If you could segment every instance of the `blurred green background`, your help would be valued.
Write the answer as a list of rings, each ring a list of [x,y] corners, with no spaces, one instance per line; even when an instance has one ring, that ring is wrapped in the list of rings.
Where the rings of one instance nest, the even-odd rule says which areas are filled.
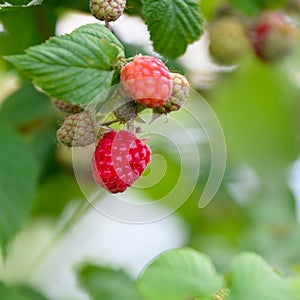
[[[204,161],[197,185],[191,196],[173,216],[157,224],[136,228],[132,225],[117,224],[96,213],[87,212],[87,216],[68,222],[70,215],[86,203],[74,176],[70,151],[56,145],[56,131],[62,120],[53,108],[48,97],[34,88],[27,78],[1,59],[0,63],[0,222],[16,219],[14,229],[6,228],[3,235],[9,237],[19,232],[16,238],[8,243],[0,265],[0,280],[6,284],[33,285],[51,299],[85,299],[86,295],[77,288],[75,277],[67,273],[75,270],[76,264],[88,260],[97,264],[122,267],[134,277],[149,260],[165,249],[188,245],[210,256],[220,272],[227,273],[233,255],[246,250],[257,252],[277,268],[291,274],[300,262],[300,238],[299,215],[300,191],[299,128],[300,45],[298,41],[293,52],[282,61],[271,63],[262,62],[250,52],[236,68],[226,68],[215,65],[203,50],[207,45],[207,38],[192,45],[184,56],[175,61],[168,61],[169,68],[182,71],[191,82],[192,88],[205,98],[219,118],[226,140],[228,153],[226,171],[221,187],[210,204],[201,210],[198,204],[209,170],[209,163]],[[41,6],[21,9],[0,13],[0,56],[22,53],[29,46],[41,43],[51,36],[94,19],[89,15],[86,1],[62,1],[48,0]],[[151,53],[152,48],[144,43],[142,22],[140,18],[126,16],[114,25],[114,30],[124,43],[128,56],[138,52]],[[298,26],[300,9],[298,1],[247,1],[231,0],[235,10],[250,18],[262,10],[268,8],[286,9]],[[180,172],[180,162],[168,157],[168,149],[161,147],[160,152],[167,161],[168,171],[164,180],[156,189],[146,189],[140,197],[151,200],[168,191],[169,185]],[[203,0],[198,4],[207,22],[215,18],[216,13],[226,1]],[[16,204],[30,206],[30,215],[25,215],[16,207],[9,207],[10,214],[1,214],[1,206],[8,205],[1,197],[8,196],[17,198]],[[139,13],[139,1],[128,1],[128,14]],[[141,35],[130,32],[131,25],[141,26]],[[121,33],[128,27],[127,41]],[[17,220],[24,220],[24,226],[19,225]],[[8,242],[4,237],[1,241],[2,246]],[[200,62],[191,68],[191,61]],[[59,276],[60,268],[65,276]]]

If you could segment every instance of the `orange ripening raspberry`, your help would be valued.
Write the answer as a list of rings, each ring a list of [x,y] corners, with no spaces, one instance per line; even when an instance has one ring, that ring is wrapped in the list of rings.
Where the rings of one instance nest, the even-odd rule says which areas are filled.
[[[123,192],[139,178],[149,163],[151,158],[151,151],[148,145],[143,142],[142,140],[138,139],[134,133],[126,130],[122,130],[118,132],[112,130],[104,135],[99,142],[95,150],[92,162],[93,172],[93,177],[97,183],[112,193],[118,193]]]
[[[153,108],[163,106],[171,94],[172,88],[172,82],[169,71],[162,61],[156,57],[138,55],[134,57],[134,60],[123,66],[120,72],[120,81],[126,96],[135,100],[146,107]]]

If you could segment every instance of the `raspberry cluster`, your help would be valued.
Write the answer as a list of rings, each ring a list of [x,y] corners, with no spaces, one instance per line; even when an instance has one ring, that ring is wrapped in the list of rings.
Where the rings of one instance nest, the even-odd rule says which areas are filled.
[[[142,120],[138,113],[145,109],[152,110],[155,117],[179,110],[184,104],[189,92],[189,83],[183,75],[175,73],[170,73],[168,69],[160,59],[149,56],[137,55],[124,64],[120,70],[120,85],[116,87],[109,100],[112,104],[113,110],[109,117],[110,121],[97,123],[91,116],[89,112],[80,107],[56,100],[52,102],[65,116],[65,120],[57,132],[58,141],[68,147],[83,147],[96,142],[96,146],[92,160],[92,173],[95,180],[99,185],[112,193],[122,193],[135,182],[142,174],[151,160],[151,151],[146,142],[138,138],[134,132],[134,122]],[[117,122],[121,127],[126,125],[129,130],[114,130],[109,126]],[[101,129],[97,135],[96,128]]]

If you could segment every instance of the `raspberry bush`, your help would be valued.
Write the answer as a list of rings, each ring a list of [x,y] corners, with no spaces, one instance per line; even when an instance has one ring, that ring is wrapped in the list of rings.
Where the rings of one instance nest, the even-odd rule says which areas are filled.
[[[300,261],[298,204],[299,168],[299,100],[299,1],[215,0],[90,0],[60,1],[0,0],[0,144],[0,247],[3,261],[0,265],[0,299],[9,300],[69,299],[138,300],[298,300],[300,293],[298,265]],[[142,234],[134,235],[135,226],[130,225],[130,235],[126,234],[127,223],[119,231],[107,224],[99,245],[98,235],[104,225],[91,216],[105,205],[116,214],[115,219],[122,222],[122,212],[146,218],[153,213],[153,202],[161,212],[177,206],[189,187],[193,191],[185,196],[187,201],[173,215],[162,222],[158,216],[155,232],[148,233],[146,224],[140,227]],[[228,147],[228,158],[225,176],[212,204],[203,210],[199,199],[210,190],[204,182],[210,179],[217,184],[212,165],[222,169],[216,153],[223,147],[217,129],[222,126]],[[83,25],[77,24],[66,34],[61,34],[65,18],[74,18],[74,14],[92,21]],[[141,37],[133,39],[142,29],[149,44],[142,44]],[[142,206],[141,210],[125,210],[138,204]],[[196,171],[198,154],[201,162],[200,170]],[[110,254],[113,258],[109,265],[105,260]],[[194,183],[191,174],[196,172],[198,177]],[[94,204],[93,197],[102,200]],[[208,106],[216,115],[209,114]],[[112,217],[103,213],[99,217]],[[131,21],[135,25],[127,29]]]

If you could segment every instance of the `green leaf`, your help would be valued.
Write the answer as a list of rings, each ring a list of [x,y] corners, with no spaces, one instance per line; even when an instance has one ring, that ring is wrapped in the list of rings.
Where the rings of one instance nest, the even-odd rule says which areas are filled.
[[[183,54],[189,44],[197,40],[203,32],[203,19],[198,9],[198,4],[193,0],[144,0],[144,13],[150,34],[151,39],[153,42],[154,50],[166,57],[171,58],[175,58]]]
[[[135,300],[142,300],[142,299],[137,290],[136,284],[126,275],[123,271],[119,270],[118,271],[96,266],[87,265],[80,270],[78,274],[79,281],[81,286],[89,293],[93,300],[118,300],[122,299]]]
[[[121,57],[124,57],[124,48],[122,44],[116,37],[112,32],[105,27],[98,24],[89,24],[80,27],[73,32],[75,33],[82,33],[90,35],[102,40],[106,40],[111,43],[116,45],[119,49],[119,53],[117,54]]]
[[[258,12],[262,10],[263,9],[262,2],[261,0],[252,0],[248,1],[240,0],[230,0],[233,5],[237,8],[245,12],[245,13],[250,15]]]
[[[266,9],[274,9],[279,8],[285,5],[286,0],[271,0],[273,1],[265,0],[246,0],[248,1],[240,0],[230,0],[231,3],[237,8],[249,15],[254,14]]]
[[[24,125],[37,119],[53,115],[53,111],[51,107],[49,99],[46,95],[39,92],[30,84],[27,84],[19,89],[13,94],[6,99],[0,108],[0,121],[4,121],[11,124],[19,126]]]
[[[76,104],[84,105],[90,103],[105,90],[110,87],[114,72],[116,61],[123,56],[123,52],[119,44],[116,44],[113,37],[108,37],[113,34],[99,24],[92,24],[66,35],[57,37],[53,37],[43,44],[29,48],[24,55],[7,56],[6,59],[25,72],[33,81],[39,87],[53,97]]]
[[[28,147],[20,136],[12,129],[5,125],[1,124],[0,129],[1,152],[0,161],[0,244],[2,247],[5,255],[6,245],[18,232],[28,217],[32,204],[35,192],[37,179],[37,166],[31,155]]]
[[[6,286],[0,282],[0,291],[1,299],[6,300],[46,300],[46,298],[34,290],[30,288],[26,287],[10,287]]]
[[[55,31],[57,15],[54,9],[48,9],[44,6],[35,6],[30,8],[14,10],[6,13],[0,14],[0,23],[4,26],[4,31],[0,33],[0,55],[22,54],[27,47],[39,44],[49,38],[49,36],[54,35]]]
[[[141,0],[127,0],[126,2],[126,6],[125,13],[126,13],[130,15],[137,15],[142,16],[143,12],[143,1]]]
[[[12,10],[12,9],[28,7],[33,6],[39,5],[44,1],[42,0],[6,0],[8,1],[1,0],[0,3],[0,12],[5,11]]]
[[[34,156],[38,164],[39,170],[39,180],[42,181],[46,178],[57,172],[57,169],[59,169],[59,164],[57,160],[57,144],[56,133],[57,129],[55,128],[48,127],[44,125],[40,129],[35,131],[29,136],[28,141],[29,145]],[[57,193],[55,197],[57,199],[58,195]]]
[[[139,281],[139,288],[147,300],[175,300],[192,299],[196,298],[200,300],[207,300],[218,292],[222,286],[222,279],[216,272],[209,258],[206,256],[192,249],[185,248],[183,249],[177,249],[168,251],[160,255],[149,264],[141,275]]]
[[[251,300],[255,299],[268,300],[290,300],[288,287],[286,279],[278,275],[260,256],[253,253],[244,253],[237,256],[234,261],[229,276],[229,283],[230,295],[229,300]]]
[[[201,8],[201,12],[202,12],[206,20],[215,18],[214,17],[216,12],[222,4],[223,2],[223,0],[213,0],[215,1],[209,0],[201,0],[199,3],[199,7]]]
[[[47,0],[46,4],[52,9],[61,9],[65,10],[66,9],[71,10],[82,11],[88,13],[90,13],[88,2],[80,0],[63,0],[65,1],[57,0]]]

